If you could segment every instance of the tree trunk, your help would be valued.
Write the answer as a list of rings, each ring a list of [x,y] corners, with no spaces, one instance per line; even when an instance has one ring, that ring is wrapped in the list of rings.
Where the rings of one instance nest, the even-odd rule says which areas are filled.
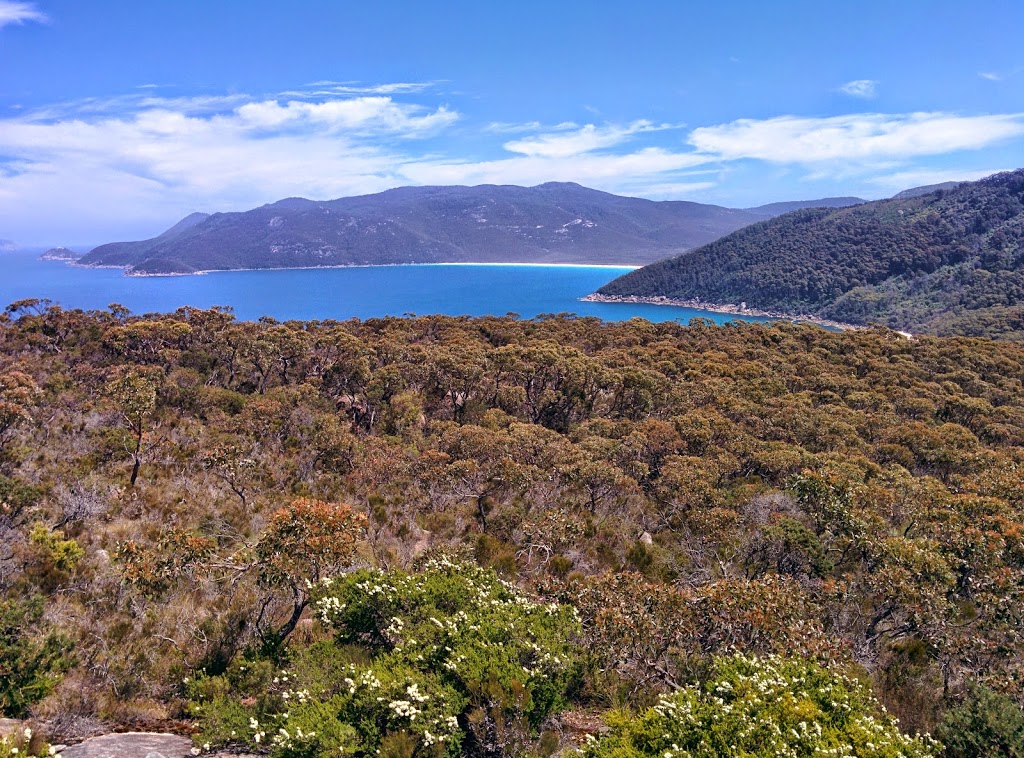
[[[137,480],[141,464],[141,456],[140,456],[142,441],[142,435],[140,431],[137,437],[135,450],[133,454],[134,463],[130,479],[130,488],[134,488]]]
[[[294,631],[308,602],[308,599],[296,599],[291,616],[275,633],[279,641],[284,642],[289,635]]]

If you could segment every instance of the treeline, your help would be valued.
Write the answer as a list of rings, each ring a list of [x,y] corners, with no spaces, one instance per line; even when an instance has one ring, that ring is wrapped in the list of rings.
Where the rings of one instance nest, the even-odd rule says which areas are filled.
[[[849,208],[800,210],[741,230],[688,254],[647,266],[611,282],[599,291],[608,295],[662,296],[715,303],[747,303],[750,307],[823,317],[856,324],[879,324],[914,332],[1021,338],[1020,318],[1024,297],[1024,169],[912,198],[877,201]]]
[[[0,706],[7,715],[34,715],[65,739],[111,724],[149,726],[171,719],[197,719],[211,745],[239,742],[280,755],[358,754],[545,755],[568,750],[612,708],[662,713],[616,722],[614,741],[591,754],[645,755],[646,726],[683,707],[714,720],[701,687],[731,687],[769,675],[802,706],[770,717],[815,722],[807,713],[841,701],[885,731],[876,696],[908,732],[1016,734],[1024,693],[1024,346],[977,339],[905,338],[884,329],[839,333],[798,325],[604,323],[588,318],[395,318],[342,322],[237,322],[226,308],[134,317],[119,306],[88,313],[23,300],[0,319],[0,619],[0,659],[12,674],[0,683]],[[886,755],[934,753],[934,745],[915,742]],[[748,691],[742,706],[755,723],[763,705]],[[289,717],[301,721],[304,736],[279,737]],[[737,719],[729,734],[750,736],[749,722]],[[340,584],[318,581],[359,569]],[[675,726],[672,741],[692,739]]]

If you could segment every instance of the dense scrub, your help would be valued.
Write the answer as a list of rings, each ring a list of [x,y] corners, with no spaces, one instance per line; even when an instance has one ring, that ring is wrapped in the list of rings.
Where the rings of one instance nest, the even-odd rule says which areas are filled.
[[[119,307],[85,314],[25,301],[0,322],[0,589],[5,613],[43,613],[3,638],[7,657],[34,686],[5,701],[5,710],[28,709],[66,735],[105,721],[139,726],[171,718],[198,719],[210,742],[246,741],[287,754],[318,755],[319,743],[393,755],[434,754],[549,754],[570,748],[610,708],[639,714],[677,692],[702,693],[733,652],[859,679],[909,732],[936,731],[948,714],[969,746],[971,723],[1012,742],[1024,690],[1024,468],[1024,347],[976,339],[904,338],[885,330],[837,333],[796,325],[601,323],[594,319],[426,318],[310,323],[238,323],[224,309],[133,317]],[[280,735],[284,701],[303,691],[302,737]],[[343,681],[366,675],[389,690],[364,701]],[[444,733],[408,718],[412,686]],[[510,610],[488,615],[476,587]],[[395,589],[385,598],[352,589],[366,583]],[[503,657],[479,653],[503,635]],[[857,707],[875,709],[865,689]]]
[[[900,329],[935,334],[1024,338],[1024,169],[916,197],[877,201],[849,208],[801,210],[745,228],[691,253],[647,266],[611,282],[599,291],[609,295],[663,296],[717,303],[746,303],[752,307],[801,314],[811,314],[848,323],[881,324]]]

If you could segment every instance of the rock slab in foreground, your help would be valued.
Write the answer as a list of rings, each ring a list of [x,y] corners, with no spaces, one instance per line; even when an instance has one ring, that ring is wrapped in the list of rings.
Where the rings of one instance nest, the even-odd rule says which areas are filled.
[[[180,735],[152,733],[118,733],[91,738],[77,745],[64,748],[61,752],[62,758],[191,758],[192,741],[188,738]]]

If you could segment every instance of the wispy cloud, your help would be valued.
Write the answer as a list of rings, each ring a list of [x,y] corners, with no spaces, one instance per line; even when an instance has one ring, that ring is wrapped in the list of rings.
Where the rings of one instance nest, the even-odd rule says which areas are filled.
[[[780,163],[811,164],[826,161],[845,161],[892,158],[901,159],[983,148],[1024,134],[1024,114],[969,116],[945,113],[916,113],[912,114],[860,114],[823,118],[804,118],[785,116],[763,120],[743,119],[717,126],[697,128],[691,132],[689,142],[700,151],[715,155],[725,160],[756,159]]]
[[[279,93],[283,97],[305,97],[354,96],[418,94],[430,89],[441,83],[436,81],[422,82],[410,82],[367,84],[355,81],[349,81],[341,82],[329,80],[321,80],[307,84],[302,88]]]
[[[993,82],[1001,82],[1018,77],[1020,74],[1024,73],[1024,65],[1018,65],[1014,67],[1001,70],[989,70],[976,72],[980,78]]]
[[[10,0],[0,0],[0,28],[14,24],[22,24],[29,21],[46,23],[50,20],[45,14],[37,9],[33,3]]]
[[[714,181],[693,181],[689,182],[675,181],[660,183],[643,183],[636,188],[634,193],[650,199],[676,199],[682,196],[688,196],[714,188],[718,183]]]
[[[305,85],[310,88],[328,88],[343,94],[387,94],[418,93],[428,89],[439,83],[434,81],[422,82],[406,82],[386,83],[367,85],[354,81],[346,81],[342,82],[329,80],[321,80]]]
[[[125,118],[146,110],[160,109],[173,110],[189,115],[216,114],[254,100],[251,96],[242,94],[195,95],[172,97],[154,95],[152,87],[140,87],[140,92],[104,97],[89,97],[52,104],[34,109],[23,117],[39,123],[79,119],[90,121],[100,117]]]
[[[645,148],[630,153],[616,154],[595,152],[564,156],[531,155],[484,161],[415,161],[401,167],[400,174],[410,182],[420,184],[479,184],[483,183],[532,185],[548,181],[572,181],[611,191],[626,191],[637,194],[644,194],[643,186],[678,171],[708,163],[708,158],[688,152],[675,152],[659,148]]]
[[[522,123],[506,122],[492,122],[483,127],[483,131],[498,134],[506,134],[547,132],[579,128],[579,124],[572,122],[564,122],[551,126],[546,126],[539,121],[531,121]]]
[[[562,131],[540,134],[530,137],[505,143],[504,148],[511,152],[530,156],[550,158],[567,158],[619,145],[638,133],[665,130],[673,127],[667,124],[655,124],[646,120],[639,120],[625,126],[588,124],[571,131]]]
[[[896,172],[870,178],[868,182],[873,185],[895,192],[916,187],[925,186],[953,181],[960,182],[975,181],[1008,169],[988,169],[974,170],[952,169],[922,169]]]
[[[839,87],[839,91],[847,95],[860,98],[868,99],[875,98],[878,81],[867,79],[860,79],[851,81]]]

